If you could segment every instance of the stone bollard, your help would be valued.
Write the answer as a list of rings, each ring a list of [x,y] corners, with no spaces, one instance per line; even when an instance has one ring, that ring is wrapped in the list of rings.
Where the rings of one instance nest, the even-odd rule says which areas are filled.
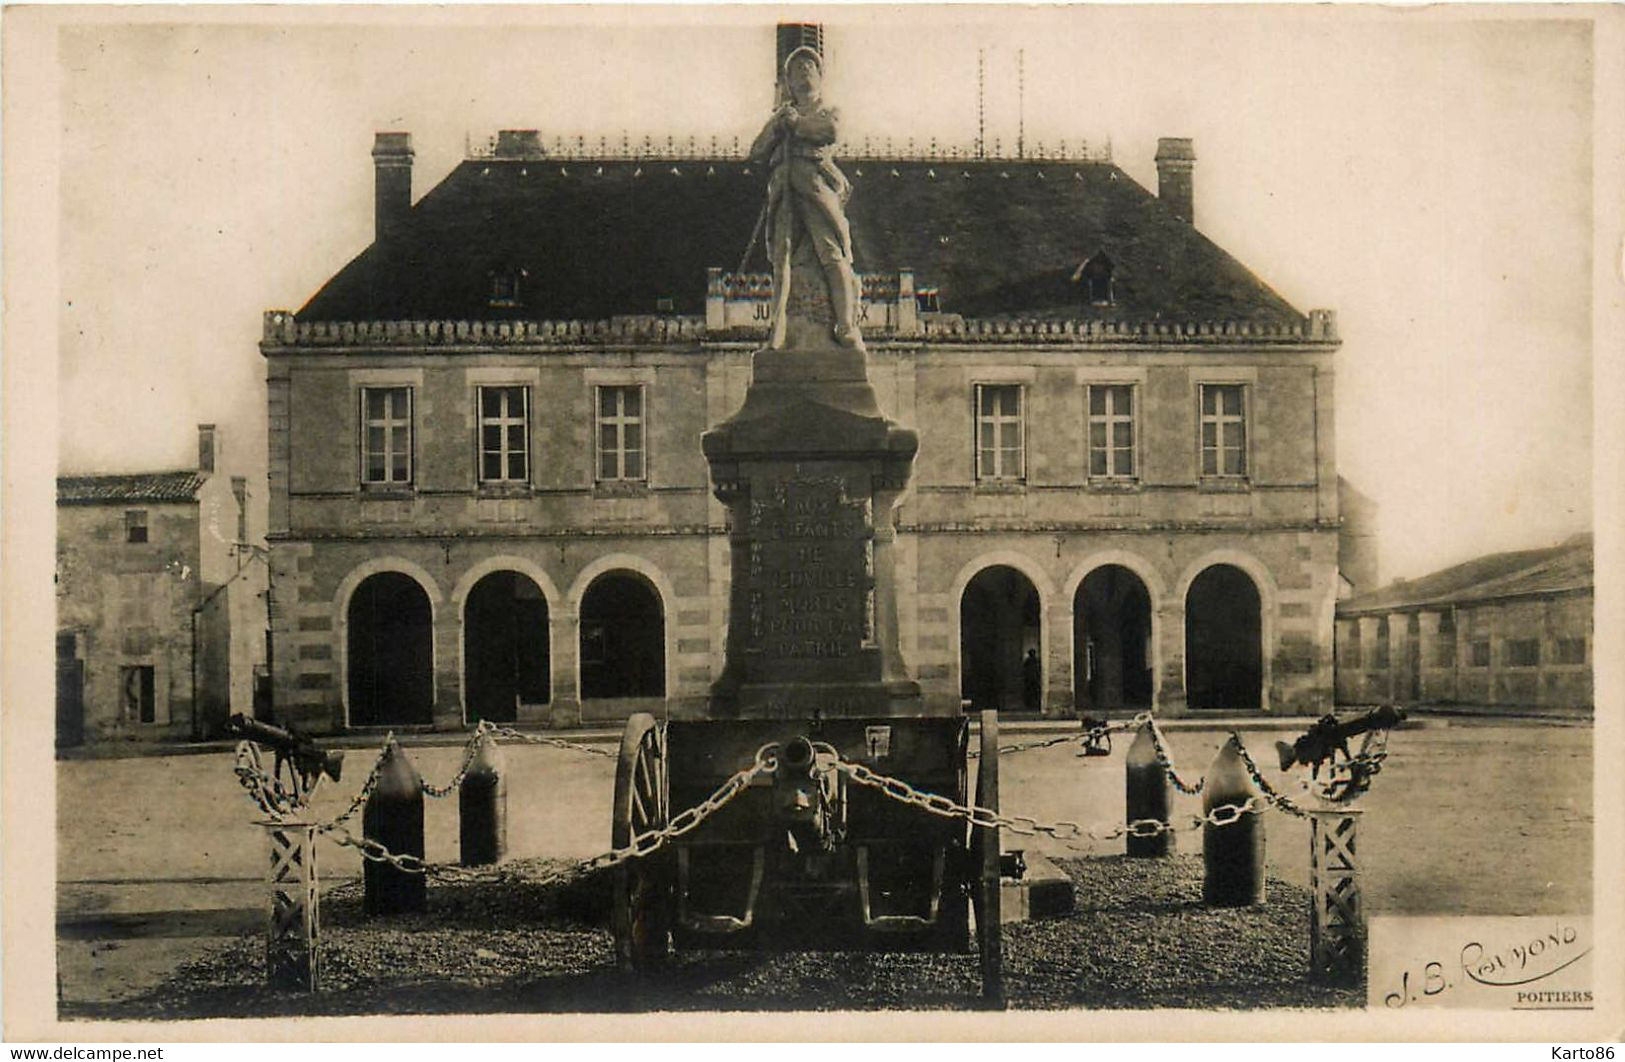
[[[272,987],[315,992],[319,986],[319,900],[316,852],[317,825],[310,823],[281,821],[260,823],[267,831],[270,858],[268,880],[271,896],[266,955],[267,982]]]
[[[366,803],[363,813],[363,831],[365,837],[382,845],[395,855],[423,858],[425,852],[424,827],[424,797],[421,777],[402,748],[392,741],[387,749],[376,787]],[[366,859],[364,863],[364,912],[371,916],[423,911],[427,906],[426,874],[408,872],[388,863]]]
[[[1203,900],[1207,906],[1243,906],[1264,904],[1266,896],[1265,827],[1262,806],[1225,825],[1203,824],[1204,885]],[[1209,815],[1219,808],[1240,808],[1253,798],[1263,799],[1246,770],[1237,747],[1238,738],[1232,736],[1214,758],[1205,775],[1203,813]]]
[[[460,862],[465,866],[489,865],[499,863],[505,854],[506,822],[506,781],[501,754],[494,738],[487,734],[480,738],[477,752],[463,780],[459,793]]]
[[[1142,725],[1125,758],[1126,822],[1131,824],[1139,820],[1153,820],[1165,823],[1170,822],[1172,795],[1168,772],[1158,758],[1150,722]],[[1170,829],[1151,836],[1139,836],[1131,831],[1126,838],[1126,854],[1131,857],[1161,857],[1173,854],[1176,848],[1175,835]]]
[[[1311,972],[1314,979],[1333,984],[1357,984],[1364,972],[1366,956],[1366,928],[1360,900],[1356,846],[1359,810],[1346,808],[1308,810],[1311,821]]]

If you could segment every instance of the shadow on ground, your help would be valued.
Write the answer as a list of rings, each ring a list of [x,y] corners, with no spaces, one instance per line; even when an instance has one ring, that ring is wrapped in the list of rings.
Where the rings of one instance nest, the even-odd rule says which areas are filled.
[[[712,952],[678,954],[661,974],[637,979],[615,969],[612,940],[604,925],[609,883],[603,876],[545,889],[524,881],[539,865],[510,867],[505,881],[493,883],[435,883],[427,913],[384,920],[364,917],[354,888],[322,901],[321,992],[309,995],[265,987],[263,937],[246,933],[181,966],[158,987],[126,1001],[63,1005],[62,1019],[137,1020],[305,1015],[464,1013],[933,1009],[977,1009],[979,980],[975,955],[828,953],[771,955]],[[1363,1005],[1364,986],[1329,988],[1308,979],[1309,897],[1301,888],[1272,879],[1263,907],[1221,910],[1201,906],[1201,859],[1181,856],[1163,860],[1131,860],[1124,857],[1059,860],[1077,886],[1077,908],[1070,916],[1004,927],[1006,983],[1011,1008],[1205,1008],[1351,1007]]]

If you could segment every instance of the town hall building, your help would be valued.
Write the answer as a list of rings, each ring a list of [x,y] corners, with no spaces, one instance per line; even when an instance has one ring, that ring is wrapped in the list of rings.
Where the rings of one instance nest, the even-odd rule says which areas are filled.
[[[728,147],[564,144],[523,129],[500,134],[414,203],[410,135],[386,131],[375,138],[376,238],[296,311],[268,311],[260,348],[268,366],[272,650],[276,715],[314,732],[382,726],[458,728],[482,719],[557,726],[621,720],[633,711],[703,704],[722,667],[730,598],[727,511],[713,495],[699,438],[740,406],[769,315],[771,280],[759,248],[740,270],[764,196],[764,170]],[[1157,142],[1158,191],[1145,190],[1103,152],[1077,149],[995,159],[973,150],[841,149],[872,380],[886,414],[919,434],[919,456],[898,513],[896,556],[902,653],[927,700],[1050,713],[1319,712],[1331,707],[1340,520],[1334,437],[1334,313],[1295,308],[1201,233],[1193,207],[1196,158],[1190,139]]]

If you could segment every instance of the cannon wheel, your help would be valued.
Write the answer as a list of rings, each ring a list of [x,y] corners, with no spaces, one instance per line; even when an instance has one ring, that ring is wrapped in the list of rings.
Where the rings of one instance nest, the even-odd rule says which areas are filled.
[[[638,973],[660,964],[669,953],[671,884],[665,852],[658,853],[627,861],[614,868],[614,897],[611,919],[620,969]],[[665,827],[670,819],[665,730],[649,713],[631,715],[624,730],[617,764],[612,825],[612,846],[617,849],[629,845],[636,836]]]
[[[972,896],[984,1002],[990,1006],[1002,1008],[1005,1004],[1003,976],[1000,888],[1000,850],[999,827],[972,827]],[[993,709],[980,712],[980,747],[974,804],[997,812],[999,804],[998,768],[999,764],[999,742],[997,713]]]

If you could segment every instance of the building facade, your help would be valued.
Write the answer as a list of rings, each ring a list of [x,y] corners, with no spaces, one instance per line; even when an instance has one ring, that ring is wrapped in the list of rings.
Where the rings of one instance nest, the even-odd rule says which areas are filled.
[[[248,543],[246,525],[247,481],[216,474],[220,439],[214,425],[200,425],[198,469],[166,472],[59,477],[57,487],[57,744],[66,747],[103,739],[202,740],[221,735],[228,713],[253,711],[255,667],[264,663],[267,571],[265,551]]]
[[[1589,711],[1593,706],[1592,672],[1594,592],[1593,542],[1588,534],[1550,548],[1492,555],[1343,601],[1337,607],[1337,700],[1344,704],[1468,705],[1501,708]]]
[[[375,141],[377,238],[297,312],[268,311],[260,349],[268,365],[272,635],[277,713],[316,731],[380,725],[458,727],[482,718],[559,725],[611,720],[666,703],[702,704],[723,663],[729,580],[726,511],[712,495],[698,438],[740,406],[768,317],[770,277],[731,266],[750,245],[765,176],[737,152],[544,144],[534,131],[509,131],[412,203],[410,137],[382,132]],[[1333,409],[1335,319],[1329,310],[1299,313],[1193,225],[1194,152],[1186,139],[1159,142],[1160,196],[1097,153],[1006,159],[864,150],[844,154],[871,375],[886,414],[920,433],[919,458],[898,515],[899,605],[904,654],[928,699],[1045,711],[1318,711],[1331,704],[1339,519]]]

